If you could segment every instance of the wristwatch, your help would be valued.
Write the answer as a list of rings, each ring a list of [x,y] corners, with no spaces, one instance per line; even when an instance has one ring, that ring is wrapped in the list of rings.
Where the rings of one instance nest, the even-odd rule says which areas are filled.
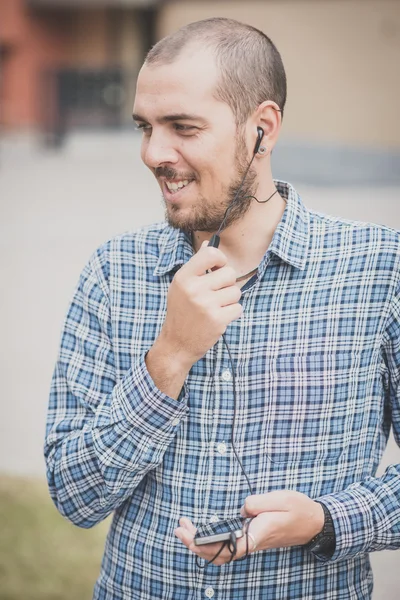
[[[322,506],[324,513],[324,525],[322,531],[312,538],[308,543],[304,545],[305,548],[314,554],[324,556],[322,557],[330,558],[334,553],[336,545],[336,537],[331,513],[324,503],[317,501]]]

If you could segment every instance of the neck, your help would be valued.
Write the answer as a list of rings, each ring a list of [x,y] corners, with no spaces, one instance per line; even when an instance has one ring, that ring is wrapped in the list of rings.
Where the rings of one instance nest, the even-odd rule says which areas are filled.
[[[277,193],[265,204],[259,204],[254,199],[246,215],[221,232],[219,249],[228,257],[228,262],[235,270],[238,277],[257,267],[269,246],[276,228],[282,217],[286,204],[285,200]],[[196,231],[193,235],[194,250],[197,252],[204,240],[209,240],[214,232]],[[275,186],[272,179],[263,191],[259,185],[256,196],[261,202],[270,196],[276,190]]]

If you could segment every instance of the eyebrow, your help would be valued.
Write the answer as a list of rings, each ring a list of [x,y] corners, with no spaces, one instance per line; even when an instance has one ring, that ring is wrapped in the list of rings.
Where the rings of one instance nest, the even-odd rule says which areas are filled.
[[[175,113],[177,114],[166,115],[162,117],[156,118],[156,122],[161,124],[166,123],[173,121],[187,120],[190,121],[200,121],[205,123],[205,119],[199,116],[191,114],[183,113]],[[138,114],[134,113],[132,115],[133,120],[147,123],[146,119]]]

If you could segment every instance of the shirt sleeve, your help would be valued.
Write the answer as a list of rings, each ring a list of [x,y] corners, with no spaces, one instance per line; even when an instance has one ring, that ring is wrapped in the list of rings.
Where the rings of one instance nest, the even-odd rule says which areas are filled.
[[[48,483],[51,495],[59,511],[72,522],[82,527],[91,527],[105,518],[131,495],[146,474],[159,465],[168,446],[174,438],[181,422],[188,412],[185,388],[176,401],[158,390],[147,371],[144,354],[134,362],[123,378],[117,381],[112,341],[112,330],[109,301],[105,284],[99,275],[102,269],[92,263],[96,261],[93,257],[82,274],[67,313],[62,333],[60,349],[52,380],[46,429],[45,450]]]
[[[336,542],[335,551],[329,562],[333,562],[353,557],[359,554],[386,549],[393,550],[400,548],[400,464],[389,466],[380,478],[368,477],[362,481],[353,484],[341,492],[323,496],[317,499],[325,504],[331,513],[335,530]],[[400,285],[392,303],[383,340],[383,356],[386,367],[384,386],[387,405],[392,421],[393,434],[396,441],[400,447]],[[330,559],[323,556],[316,557],[325,562]]]

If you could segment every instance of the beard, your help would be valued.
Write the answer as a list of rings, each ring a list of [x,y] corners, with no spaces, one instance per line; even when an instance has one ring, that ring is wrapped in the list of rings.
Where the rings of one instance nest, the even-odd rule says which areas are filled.
[[[250,208],[255,191],[256,171],[250,168],[243,183],[243,178],[248,167],[246,148],[244,141],[241,137],[237,139],[235,160],[236,174],[224,193],[224,200],[216,202],[202,196],[197,197],[196,205],[191,209],[190,214],[182,215],[182,209],[172,204],[166,207],[165,218],[170,226],[187,232],[202,231],[212,233],[218,230],[224,220],[224,229],[242,218]],[[177,176],[173,169],[159,167],[159,174],[172,178]],[[193,179],[193,176],[186,176],[181,179]]]

